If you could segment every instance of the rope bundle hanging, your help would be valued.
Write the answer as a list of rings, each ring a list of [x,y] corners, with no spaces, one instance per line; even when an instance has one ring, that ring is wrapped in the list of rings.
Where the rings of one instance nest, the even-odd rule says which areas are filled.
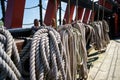
[[[60,36],[54,29],[50,28],[43,28],[45,29],[41,29],[37,31],[33,37],[31,45],[30,54],[30,79],[33,80],[39,80],[37,79],[42,80],[46,79],[53,80],[58,80],[56,79],[66,80],[66,72],[67,68],[66,61],[66,54],[64,53],[61,41]]]
[[[86,47],[84,43],[86,41],[82,41],[84,40],[84,37],[82,35],[84,32],[83,33],[83,27],[85,30],[85,27],[81,25],[80,25],[79,25],[75,23],[76,24],[70,25],[72,24],[61,25],[63,26],[59,28],[59,31],[61,35],[61,37],[65,51],[65,52],[67,56],[67,61],[68,69],[67,67],[68,71],[67,73],[68,79],[69,80],[75,80],[77,79],[80,80],[78,79],[82,80],[87,78],[87,58]],[[82,29],[80,29],[80,26],[82,27]],[[75,76],[78,75],[78,77]]]
[[[108,32],[109,34],[109,26],[107,22],[108,21],[102,20],[102,25],[103,23],[102,27],[103,26],[104,37],[106,44],[106,45],[110,43],[110,40]]]
[[[13,39],[11,35],[7,30],[0,28],[0,80],[6,79],[7,77],[7,79],[16,80],[23,80],[23,79],[20,72],[21,72],[22,68],[21,67],[21,63],[17,48],[16,47],[16,46]]]
[[[104,20],[101,21],[93,22],[92,25],[95,31],[96,36],[95,37],[95,46],[94,44],[95,49],[101,51],[101,50],[106,48],[106,47],[110,41],[109,34],[108,36],[109,31],[109,27],[106,21]]]

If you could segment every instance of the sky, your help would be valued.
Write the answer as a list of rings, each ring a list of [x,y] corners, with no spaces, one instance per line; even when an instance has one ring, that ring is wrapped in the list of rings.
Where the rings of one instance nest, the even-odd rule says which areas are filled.
[[[33,21],[35,18],[39,19],[40,18],[39,15],[40,15],[39,12],[39,7],[35,7],[37,8],[29,9],[25,9],[24,11],[23,24],[23,28],[34,26],[32,25],[34,24],[30,25],[25,25],[28,24],[33,23]],[[37,6],[39,4],[39,0],[26,0],[25,8],[29,8],[35,6]],[[66,6],[67,4],[63,2],[61,3],[62,5],[62,10],[63,8],[62,12],[61,16],[62,14],[62,21],[65,13],[64,11],[66,10]],[[42,4],[45,9],[47,8],[47,6],[48,0],[42,0]],[[43,21],[45,16],[46,10],[43,9],[43,14],[42,12],[43,17]],[[1,4],[0,7],[0,20],[2,17]],[[57,19],[59,19],[59,10],[57,14]],[[73,20],[75,17],[75,12],[77,11],[74,11]],[[93,0],[95,1],[97,0]],[[76,9],[75,8],[75,10],[76,10]],[[58,24],[59,24],[59,23],[58,22]]]
[[[23,24],[26,24],[33,23],[33,21],[35,18],[39,19],[40,18],[39,15],[40,15],[39,12],[39,7],[31,9],[25,9],[24,15]],[[33,1],[35,0],[26,0],[26,3],[25,8],[27,8],[38,5],[39,4],[39,0]],[[62,2],[61,5],[62,3],[62,9],[65,10],[63,11],[62,10],[62,18],[63,20],[64,14],[66,12],[63,12],[65,11],[66,7],[67,4]],[[42,0],[43,9],[44,7],[46,9],[47,7],[48,0]],[[42,16],[43,14],[43,21],[45,16],[46,11],[47,10],[41,9],[43,10]],[[23,25],[23,27],[30,27],[33,25]],[[57,19],[59,19],[59,10],[57,14]],[[32,2],[32,6],[31,4]]]

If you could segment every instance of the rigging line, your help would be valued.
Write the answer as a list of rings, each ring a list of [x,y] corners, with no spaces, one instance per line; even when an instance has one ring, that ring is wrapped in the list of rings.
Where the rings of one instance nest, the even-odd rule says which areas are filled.
[[[66,11],[61,8],[61,11],[65,12]]]
[[[31,9],[39,7],[39,5],[31,7],[28,8],[24,8],[27,9]]]
[[[0,21],[2,21],[2,18],[0,18]]]
[[[35,23],[28,23],[26,24],[22,24],[25,25],[33,25]]]
[[[42,7],[42,9],[46,10],[46,8]]]

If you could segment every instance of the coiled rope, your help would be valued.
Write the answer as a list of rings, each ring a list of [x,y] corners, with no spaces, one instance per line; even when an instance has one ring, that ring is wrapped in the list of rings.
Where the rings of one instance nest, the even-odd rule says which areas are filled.
[[[60,79],[62,80],[66,80],[66,55],[62,49],[62,45],[61,41],[60,36],[54,29],[50,28],[47,28],[46,26],[46,28],[38,30],[33,37],[31,45],[30,54],[30,79],[33,80],[45,80],[43,79],[56,80]]]
[[[12,80],[23,80],[23,79],[20,72],[22,71],[20,58],[18,52],[17,48],[14,42],[13,38],[9,32],[9,31],[6,30],[2,28],[0,28],[0,66],[1,64],[0,69],[0,79],[3,79],[1,80],[8,78]]]

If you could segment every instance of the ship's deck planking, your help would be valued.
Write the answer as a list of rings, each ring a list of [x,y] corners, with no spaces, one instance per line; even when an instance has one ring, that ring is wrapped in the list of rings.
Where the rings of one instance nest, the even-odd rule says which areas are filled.
[[[87,80],[120,80],[120,40],[111,40],[111,41],[106,50],[104,53],[100,53],[94,52],[96,53],[90,53],[88,59],[88,63],[91,63],[92,65],[92,67],[90,67],[88,78]]]

